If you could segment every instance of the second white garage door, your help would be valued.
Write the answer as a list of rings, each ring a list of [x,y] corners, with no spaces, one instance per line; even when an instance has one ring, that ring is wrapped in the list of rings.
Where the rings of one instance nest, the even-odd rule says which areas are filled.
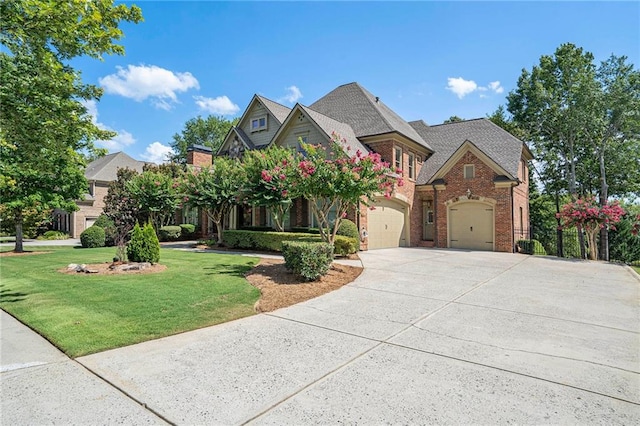
[[[466,202],[453,205],[449,209],[449,247],[479,250],[494,250],[494,211],[492,206],[478,202]]]
[[[368,224],[369,230],[368,249],[399,247],[407,245],[406,236],[405,217],[406,207],[390,200],[384,199],[374,202],[375,210],[368,210]]]

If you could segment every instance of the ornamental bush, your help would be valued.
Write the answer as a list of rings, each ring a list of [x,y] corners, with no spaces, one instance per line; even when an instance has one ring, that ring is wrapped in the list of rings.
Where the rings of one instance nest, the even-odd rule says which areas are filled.
[[[179,225],[181,229],[181,236],[184,238],[192,238],[195,234],[196,225],[185,223]]]
[[[348,237],[355,239],[356,247],[354,253],[360,249],[360,236],[357,225],[352,221],[348,219],[342,219],[337,230],[336,235],[340,235]]]
[[[334,251],[337,256],[347,256],[357,252],[359,248],[359,239],[345,236],[341,235],[336,235],[334,242]]]
[[[135,262],[142,262],[157,263],[159,260],[159,255],[160,247],[158,239],[151,223],[147,223],[142,229],[137,222],[134,227],[131,239],[127,247],[127,256],[130,261]]]
[[[69,237],[70,236],[62,231],[56,230],[50,230],[48,231],[47,231],[41,236],[36,239],[41,240],[61,240],[68,239]]]
[[[98,226],[104,229],[105,233],[105,245],[110,247],[115,245],[116,237],[117,233],[114,221],[104,214],[102,214],[95,220],[94,226]]]
[[[178,240],[181,236],[182,230],[181,226],[169,225],[168,226],[164,226],[160,228],[158,232],[158,236],[160,241],[174,241]]]
[[[520,248],[522,253],[526,254],[539,255],[546,255],[547,253],[543,245],[537,240],[532,239],[530,240],[517,240],[517,244]]]
[[[322,242],[312,242],[286,241],[282,243],[282,251],[287,269],[301,276],[308,281],[314,281],[327,274],[331,265],[333,258],[333,248],[330,244]]]
[[[282,243],[285,241],[320,241],[319,235],[314,235],[303,233],[281,232],[268,232],[239,230],[226,230],[223,237],[223,242],[225,246],[233,248],[247,249],[282,252]]]
[[[81,233],[80,238],[82,247],[87,248],[96,248],[105,246],[105,233],[104,229],[98,226],[93,225]]]

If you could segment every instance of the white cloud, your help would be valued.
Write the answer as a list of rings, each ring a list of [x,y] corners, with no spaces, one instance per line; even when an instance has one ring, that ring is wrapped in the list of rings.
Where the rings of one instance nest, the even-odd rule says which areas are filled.
[[[462,77],[454,78],[449,77],[448,80],[447,89],[451,91],[455,94],[461,99],[465,96],[475,91],[478,87],[474,80],[466,80]]]
[[[229,115],[236,114],[240,109],[238,105],[233,103],[227,96],[221,96],[214,98],[209,98],[201,96],[194,96],[195,102],[201,109],[213,114],[225,115]]]
[[[487,86],[478,86],[476,82],[472,80],[466,80],[462,77],[456,78],[449,77],[448,80],[448,84],[446,88],[456,94],[461,99],[467,95],[474,92],[489,92],[490,91],[500,95],[504,90],[499,81],[490,82]],[[478,94],[480,98],[487,98],[487,94],[482,93]]]
[[[95,141],[96,145],[106,148],[111,152],[119,151],[128,146],[135,144],[136,140],[133,135],[125,130],[120,130],[116,136],[109,140],[99,140]],[[87,114],[91,116],[92,123],[102,130],[114,131],[112,128],[98,121],[98,112],[96,100],[84,100],[86,101],[81,101],[87,110]]]
[[[117,73],[108,75],[99,79],[100,85],[105,89],[106,93],[114,94],[133,99],[139,102],[149,98],[157,108],[168,110],[172,108],[172,104],[178,102],[177,93],[184,92],[190,89],[199,89],[199,84],[196,78],[189,72],[175,72],[153,65],[149,66],[143,65],[138,66],[128,65],[126,69],[122,67],[117,67]]]
[[[145,152],[140,156],[146,161],[152,162],[157,164],[166,162],[169,160],[168,156],[174,152],[171,147],[162,144],[156,141],[147,146]]]
[[[504,88],[501,86],[500,81],[496,81],[488,83],[490,84],[487,86],[496,93],[499,94],[504,92]]]
[[[278,99],[278,102],[286,102],[292,104],[296,102],[303,97],[303,96],[300,90],[297,86],[293,85],[285,88],[287,92],[284,96]]]

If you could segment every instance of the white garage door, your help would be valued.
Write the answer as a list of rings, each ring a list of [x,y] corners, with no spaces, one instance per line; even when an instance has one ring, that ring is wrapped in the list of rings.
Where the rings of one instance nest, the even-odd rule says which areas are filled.
[[[493,207],[489,205],[476,202],[467,202],[454,205],[449,208],[449,246],[452,248],[459,248],[479,250],[487,250],[492,251],[494,248],[494,214]]]
[[[405,217],[405,207],[391,200],[384,199],[374,202],[375,210],[369,210],[368,215],[368,248],[370,249],[406,246]]]

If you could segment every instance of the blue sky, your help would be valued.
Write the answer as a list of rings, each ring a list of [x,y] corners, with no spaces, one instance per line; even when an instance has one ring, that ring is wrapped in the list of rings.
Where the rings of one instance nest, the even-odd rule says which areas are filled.
[[[104,87],[105,93],[99,102],[87,105],[100,126],[120,132],[116,139],[97,143],[113,152],[121,150],[138,159],[160,162],[167,151],[173,134],[180,132],[186,120],[201,115],[240,116],[255,92],[291,107],[296,102],[308,105],[339,85],[357,81],[406,120],[424,119],[428,124],[438,124],[454,114],[467,119],[486,116],[504,103],[507,93],[514,89],[522,69],[531,69],[543,54],[552,54],[561,43],[571,42],[593,53],[598,62],[612,54],[628,56],[633,65],[640,66],[640,2],[227,2],[205,1],[189,2],[139,1],[145,21],[137,25],[123,24],[126,56],[108,56],[103,62],[81,58],[73,63],[82,73],[83,81]]]

